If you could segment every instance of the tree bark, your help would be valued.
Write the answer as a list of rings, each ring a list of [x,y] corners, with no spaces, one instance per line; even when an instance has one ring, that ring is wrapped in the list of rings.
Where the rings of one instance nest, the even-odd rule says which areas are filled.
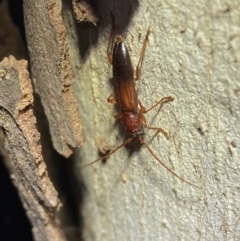
[[[74,20],[65,20],[69,34],[70,57],[76,80],[76,90],[87,140],[80,149],[80,154],[77,163],[78,169],[83,175],[87,190],[83,211],[85,224],[84,235],[86,240],[236,240],[240,233],[238,217],[240,207],[239,184],[240,109],[239,72],[240,48],[239,34],[239,1],[223,2],[216,1],[202,2],[190,1],[164,1],[101,1],[101,5],[98,9],[100,22],[97,28],[84,24],[77,25],[78,39],[69,23]],[[106,49],[111,26],[110,10],[113,10],[119,31],[128,46],[134,67],[137,63],[145,34],[149,25],[153,30],[146,51],[140,80],[136,83],[141,102],[148,108],[164,96],[173,95],[175,100],[151,111],[146,115],[148,126],[160,126],[170,133],[171,137],[168,141],[161,133],[157,134],[150,130],[145,130],[145,139],[157,156],[178,175],[201,188],[195,188],[179,180],[159,164],[149,152],[143,147],[129,154],[130,148],[123,148],[109,158],[105,165],[101,162],[85,167],[81,166],[99,158],[99,153],[114,148],[126,138],[120,120],[115,123],[114,116],[116,109],[105,101],[113,90],[111,84],[112,70],[106,56]],[[77,50],[80,46],[80,58]]]
[[[79,11],[74,7],[75,15],[80,14],[76,24],[71,3],[65,0],[62,7],[59,1],[25,1],[26,26],[33,80],[37,92],[41,98],[48,120],[54,147],[62,155],[69,156],[75,147],[82,143],[80,120],[72,90],[72,77],[75,82],[74,89],[80,111],[86,137],[85,142],[74,156],[76,166],[73,174],[85,184],[73,186],[76,192],[84,187],[84,206],[79,205],[79,218],[83,220],[83,240],[237,240],[240,235],[239,215],[240,205],[239,187],[240,183],[239,149],[240,143],[240,107],[239,103],[240,93],[239,70],[240,55],[239,20],[240,12],[238,0],[229,2],[219,1],[152,1],[148,0],[96,1],[83,1]],[[199,188],[186,184],[174,176],[156,161],[146,148],[135,142],[111,155],[104,165],[101,161],[85,168],[84,165],[95,160],[124,141],[127,136],[121,121],[115,121],[114,115],[118,111],[105,100],[113,92],[112,80],[112,69],[107,59],[106,50],[111,27],[111,12],[116,20],[118,34],[122,35],[131,55],[133,67],[136,67],[146,31],[149,26],[153,29],[146,51],[140,80],[136,83],[140,101],[147,108],[163,97],[171,95],[176,99],[146,114],[148,126],[160,126],[170,134],[168,141],[161,133],[146,129],[144,138],[156,155],[178,175]],[[6,116],[0,125],[7,131],[10,124],[17,128],[16,115],[9,107],[0,102],[2,116]],[[55,201],[53,206],[56,211],[61,205],[47,176],[46,193],[37,193],[36,197],[45,204],[49,201],[46,197],[51,189]],[[31,175],[38,180],[39,174],[38,166],[34,163]],[[28,184],[32,179],[26,178],[26,190],[36,190]],[[61,240],[62,230],[57,229],[55,239]],[[25,192],[19,187],[23,202],[27,203]],[[98,15],[85,17],[85,11]],[[16,132],[16,140],[21,137],[20,131]],[[39,230],[46,231],[46,226],[39,226]],[[36,206],[32,205],[26,206],[27,211]],[[41,170],[45,170],[45,164],[41,162]],[[34,118],[29,122],[34,126]],[[21,121],[25,129],[26,122]],[[29,140],[26,135],[22,140]],[[36,229],[37,224],[31,220]],[[47,218],[50,212],[46,209]],[[37,218],[42,214],[37,212]],[[25,177],[27,170],[23,170]],[[49,240],[41,238],[35,240]]]
[[[18,61],[12,56],[5,58],[0,64],[0,127],[0,150],[5,160],[6,165],[9,169],[12,181],[17,188],[25,209],[33,227],[32,230],[36,241],[49,240],[66,240],[61,229],[55,223],[56,219],[62,205],[58,197],[58,194],[49,178],[46,166],[42,154],[42,148],[40,142],[40,135],[36,128],[36,119],[33,112],[33,91],[27,68],[27,61],[24,60]]]
[[[65,240],[71,236],[73,240],[77,236],[68,233],[67,225],[72,224],[71,218],[64,213],[69,211],[65,204],[66,197],[62,195],[56,175],[52,175],[50,180],[48,171],[55,164],[55,172],[59,172],[60,164],[56,165],[56,160],[61,159],[53,153],[51,142],[48,136],[48,126],[52,135],[53,144],[57,151],[64,156],[69,156],[82,141],[83,137],[76,99],[73,94],[72,85],[72,75],[67,53],[61,58],[59,57],[67,48],[62,22],[59,5],[45,1],[36,7],[37,1],[31,2],[25,1],[26,30],[30,53],[30,67],[32,67],[32,74],[35,90],[39,91],[35,96],[41,99],[45,109],[45,113],[48,118],[48,124],[42,112],[40,103],[33,99],[33,93],[32,82],[29,76],[27,60],[17,61],[12,55],[2,60],[3,56],[13,54],[19,59],[26,57],[22,41],[20,41],[19,32],[13,24],[9,15],[6,0],[0,6],[2,14],[0,27],[1,31],[0,57],[2,61],[0,65],[0,154],[9,170],[13,182],[17,188],[21,200],[32,225],[32,230],[35,240]],[[38,130],[39,126],[45,126],[41,138]],[[35,116],[36,112],[41,116],[37,124]],[[43,25],[46,29],[43,35]],[[55,58],[60,60],[54,62]],[[58,21],[62,24],[57,25]]]
[[[24,5],[25,25],[31,63],[32,76],[36,93],[40,96],[41,102],[44,108],[45,113],[48,119],[51,136],[54,148],[63,156],[68,157],[72,154],[74,148],[78,147],[83,141],[83,133],[76,100],[73,93],[72,84],[72,70],[69,62],[68,49],[68,45],[66,39],[66,30],[63,24],[61,13],[62,9],[62,3],[58,0],[52,0],[40,2],[36,0],[32,1],[25,0]]]

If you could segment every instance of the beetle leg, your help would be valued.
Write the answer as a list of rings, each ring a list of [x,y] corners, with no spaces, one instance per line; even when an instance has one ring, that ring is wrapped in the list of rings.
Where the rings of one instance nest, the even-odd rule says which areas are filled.
[[[114,153],[120,149],[124,146],[132,141],[134,137],[130,137],[128,138],[121,144],[111,151],[106,155],[90,163],[85,164],[84,166],[88,166],[100,161],[106,159]]]
[[[107,53],[108,59],[111,65],[112,63],[112,52],[114,40],[115,30],[116,29],[114,21],[113,22],[113,23],[111,31],[109,38],[108,44],[107,47]]]
[[[177,174],[169,167],[160,159],[159,159],[153,151],[144,140],[142,136],[139,136],[139,139],[142,144],[146,147],[149,152],[156,160],[157,161],[167,170],[180,180],[194,187],[201,189],[201,187],[197,186],[186,180]]]
[[[118,112],[118,113],[114,115],[115,120],[116,119],[118,119],[122,118],[122,112]]]
[[[115,105],[117,103],[115,98],[114,97],[114,92],[112,92],[110,96],[109,96],[107,100],[110,104],[114,104]],[[122,118],[122,112],[120,112],[116,114],[115,113],[114,118],[117,119]]]
[[[144,128],[156,130],[164,134],[166,137],[168,139],[170,135],[163,129],[160,127],[149,127],[146,122],[146,117],[145,119],[144,113],[145,113],[156,106],[156,104],[148,110],[146,110],[146,109],[139,100],[138,102],[139,102],[140,107],[139,111],[140,115],[140,122],[141,124]],[[165,102],[162,100],[165,98],[160,99],[163,101],[161,103]],[[157,104],[159,104],[158,102]]]
[[[160,127],[152,127],[146,126],[144,127],[148,129],[157,130],[159,132],[160,132],[165,135],[165,136],[168,140],[170,138],[170,134],[165,131],[165,130]]]
[[[135,81],[136,81],[140,78],[141,72],[141,67],[142,65],[145,52],[147,43],[148,42],[148,38],[150,34],[152,31],[152,30],[149,26],[143,43],[142,49],[140,55],[139,61],[136,68],[136,74]]]
[[[167,102],[175,100],[174,99],[174,97],[170,96],[166,96],[168,97],[164,97],[161,99],[151,107],[148,109],[142,112],[142,113],[146,113],[153,109],[154,108],[158,105],[162,105],[163,103],[167,103]],[[141,104],[140,105],[141,107]]]
[[[109,97],[108,96],[107,102],[111,104],[115,104],[114,105],[117,103],[115,98],[114,97],[114,93],[113,91]]]
[[[146,113],[146,109],[142,104],[140,100],[138,100],[139,106],[140,106],[140,110],[138,110],[142,113]]]

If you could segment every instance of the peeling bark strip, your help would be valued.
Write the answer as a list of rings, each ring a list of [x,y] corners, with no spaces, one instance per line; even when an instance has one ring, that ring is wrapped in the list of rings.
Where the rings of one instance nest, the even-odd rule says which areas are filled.
[[[91,5],[88,4],[87,1],[83,0],[72,0],[72,4],[75,18],[76,18],[77,22],[90,22],[96,25],[98,21],[98,19],[93,10]]]
[[[31,68],[35,90],[39,95],[44,108],[45,113],[48,119],[51,136],[54,148],[62,155],[66,157],[70,156],[74,148],[78,147],[83,141],[83,132],[78,110],[78,106],[73,92],[72,85],[73,81],[72,74],[72,70],[70,65],[66,35],[66,30],[61,16],[62,6],[61,1],[57,0],[41,1],[31,1],[25,0],[24,5],[24,9],[26,33],[31,64]]]
[[[36,119],[33,113],[33,91],[27,68],[27,61],[24,60],[18,61],[12,56],[5,58],[0,64],[0,137],[0,142],[4,142],[5,154],[4,158],[6,163],[10,170],[12,179],[19,192],[22,201],[33,227],[33,233],[36,240],[66,240],[56,223],[56,216],[62,205],[58,198],[58,194],[52,184],[48,176],[45,163],[42,156],[42,148],[40,142],[40,135],[36,128]]]

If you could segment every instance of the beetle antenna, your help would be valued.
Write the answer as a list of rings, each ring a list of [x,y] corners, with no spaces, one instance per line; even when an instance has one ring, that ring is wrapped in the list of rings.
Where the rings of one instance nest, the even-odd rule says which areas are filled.
[[[84,166],[88,166],[100,161],[106,159],[122,147],[129,143],[133,140],[134,137],[130,137],[127,139],[122,143],[106,155],[94,161],[84,165]]]
[[[139,136],[140,141],[148,150],[153,157],[166,169],[176,177],[183,182],[184,182],[196,188],[202,189],[200,187],[196,186],[193,184],[187,181],[178,175],[173,171],[164,163],[156,156],[152,150],[145,142],[142,136]]]

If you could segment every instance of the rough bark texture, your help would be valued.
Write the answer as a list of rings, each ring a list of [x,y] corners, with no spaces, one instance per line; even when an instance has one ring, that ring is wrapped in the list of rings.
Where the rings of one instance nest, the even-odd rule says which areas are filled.
[[[73,69],[75,84],[75,91],[82,116],[86,137],[86,141],[76,156],[76,177],[83,176],[84,184],[86,188],[84,206],[79,209],[79,216],[83,215],[84,231],[84,240],[154,240],[237,240],[240,235],[239,213],[240,209],[240,166],[239,161],[240,131],[240,83],[239,79],[240,59],[240,0],[224,1],[202,1],[182,0],[178,1],[158,0],[89,1],[89,5],[95,5],[92,9],[97,10],[99,21],[97,27],[90,23],[76,23],[73,17],[72,4],[66,0],[62,7],[60,1],[25,1],[26,30],[29,47],[33,80],[47,116],[54,146],[58,152],[65,156],[69,156],[73,148],[80,144],[82,131],[76,105],[71,88],[72,80],[70,61]],[[13,89],[6,98],[11,97],[8,106],[5,99],[0,103],[1,109],[1,125],[5,131],[7,149],[11,148],[15,182],[19,187],[20,194],[30,217],[34,208],[37,219],[32,219],[36,240],[62,240],[61,230],[55,229],[49,215],[58,211],[61,205],[47,175],[44,162],[40,161],[40,150],[38,133],[34,130],[35,122],[31,109],[32,96],[24,90],[31,88],[26,84],[23,89],[21,83],[22,77],[17,77],[18,61],[14,64],[0,72],[0,85],[11,73],[15,74],[12,79],[18,78],[18,81],[6,90]],[[111,76],[112,71],[106,56],[106,48],[111,26],[111,10],[115,17],[119,32],[123,37],[129,49],[134,68],[137,62],[147,28],[151,26],[153,30],[146,51],[141,78],[137,83],[140,101],[148,108],[164,96],[173,95],[175,100],[151,111],[146,115],[149,126],[160,126],[171,134],[169,141],[162,135],[146,129],[145,139],[156,155],[177,174],[201,188],[195,188],[177,179],[157,162],[144,147],[138,148],[134,145],[123,148],[109,158],[106,164],[100,162],[88,167],[82,165],[97,159],[99,155],[121,143],[126,137],[120,121],[115,124],[114,116],[116,109],[105,101],[112,92]],[[25,69],[27,64],[21,64],[20,70]],[[75,185],[76,192],[83,188]],[[46,184],[37,189],[42,181]],[[62,23],[61,10],[63,15],[64,23]],[[97,18],[88,16],[88,20]],[[8,69],[16,70],[10,73]]]
[[[75,18],[77,22],[87,22],[92,23],[95,25],[96,25],[98,20],[96,16],[96,15],[93,10],[93,6],[89,5],[88,1],[82,0],[72,0],[72,4],[74,15]]]
[[[79,101],[87,141],[81,148],[77,164],[84,177],[87,190],[83,211],[85,216],[85,227],[84,232],[85,240],[237,240],[240,235],[239,215],[240,205],[240,168],[239,164],[240,128],[240,83],[239,79],[240,45],[240,14],[239,1],[150,1],[101,1],[98,6],[100,23],[97,28],[86,24],[76,25],[76,31],[69,14],[65,11],[65,23],[69,32],[70,57],[76,80],[76,91]],[[143,66],[141,79],[137,84],[139,98],[146,107],[150,107],[157,100],[164,96],[173,95],[176,99],[171,103],[166,104],[160,109],[156,108],[146,115],[149,126],[160,126],[171,134],[169,141],[161,134],[154,135],[154,131],[146,130],[145,139],[159,158],[175,172],[185,179],[201,187],[201,189],[194,188],[177,179],[157,162],[144,147],[129,155],[129,148],[123,148],[109,158],[105,165],[100,162],[88,167],[80,166],[98,158],[100,152],[114,147],[126,138],[119,122],[115,125],[114,114],[116,110],[105,101],[112,91],[111,82],[112,71],[106,57],[106,48],[111,25],[110,11],[113,10],[121,33],[130,51],[134,68],[137,63],[144,36],[149,25],[153,30],[147,48]]]
[[[27,68],[27,61],[24,60],[18,61],[12,56],[5,58],[0,64],[0,136],[1,154],[3,155],[6,164],[10,171],[13,182],[17,188],[25,209],[33,227],[32,230],[36,241],[49,240],[66,240],[62,232],[59,227],[57,216],[62,205],[58,198],[58,194],[52,184],[49,178],[45,163],[42,156],[42,150],[40,142],[40,135],[36,128],[36,119],[33,112],[33,91]]]
[[[50,132],[54,147],[62,156],[69,157],[72,153],[74,148],[78,147],[83,142],[83,133],[77,105],[72,88],[72,70],[69,62],[68,49],[68,45],[66,41],[66,30],[64,25],[63,25],[61,13],[62,9],[62,4],[60,0],[39,1],[35,0],[34,1],[24,0],[24,7],[25,23],[29,53],[31,61],[31,65],[32,75],[36,93],[39,95],[45,111],[49,124]]]

